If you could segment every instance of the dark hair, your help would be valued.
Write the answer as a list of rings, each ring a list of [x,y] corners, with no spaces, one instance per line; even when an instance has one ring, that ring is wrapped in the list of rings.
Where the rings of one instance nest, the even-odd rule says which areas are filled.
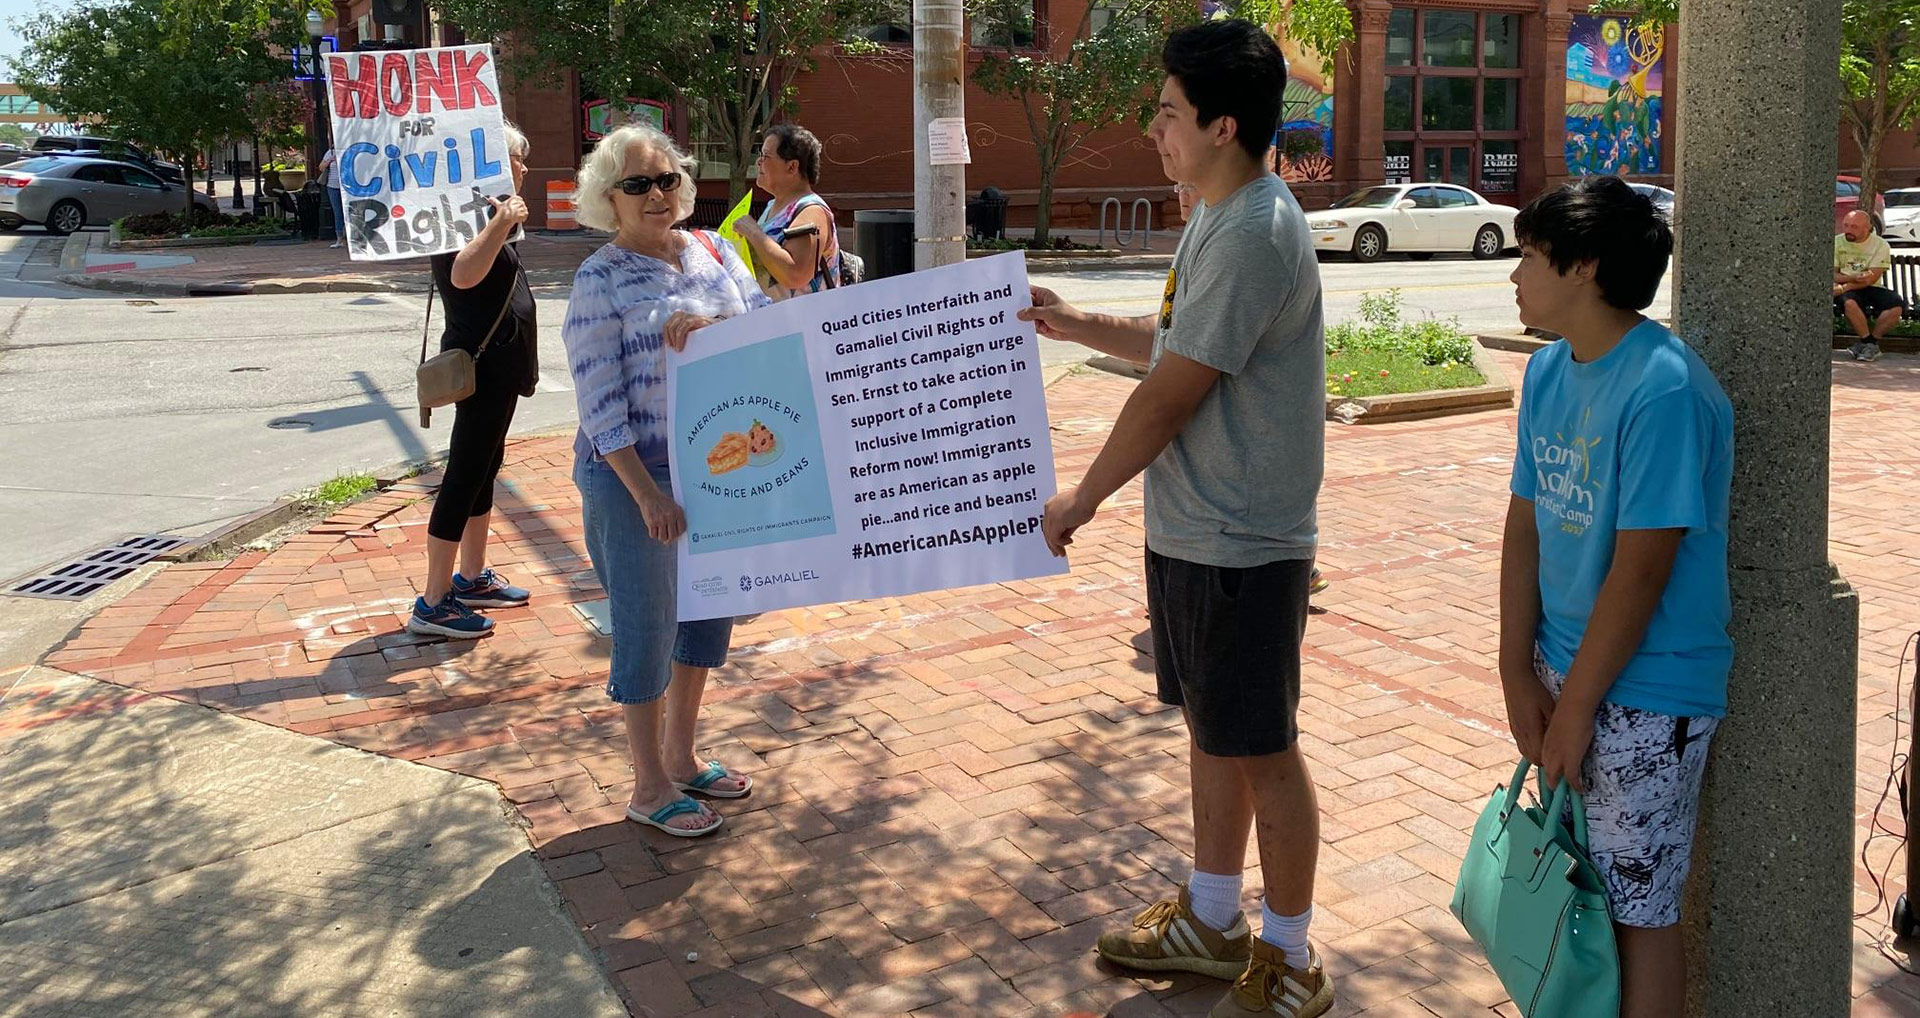
[[[1255,160],[1263,159],[1274,138],[1280,122],[1282,100],[1288,80],[1285,59],[1277,43],[1259,26],[1244,19],[1207,21],[1174,32],[1165,43],[1161,60],[1168,75],[1177,81],[1188,102],[1195,106],[1197,123],[1206,127],[1224,115],[1235,119],[1237,143]]]
[[[1618,309],[1639,311],[1651,304],[1675,246],[1671,227],[1649,198],[1636,192],[1616,176],[1604,176],[1570,183],[1538,197],[1517,215],[1514,226],[1518,243],[1539,250],[1562,275],[1582,262],[1595,262],[1595,278],[1605,303]]]
[[[822,144],[812,132],[796,124],[784,123],[769,127],[766,136],[777,140],[776,153],[781,160],[797,161],[801,172],[811,187],[818,187],[819,181]]]

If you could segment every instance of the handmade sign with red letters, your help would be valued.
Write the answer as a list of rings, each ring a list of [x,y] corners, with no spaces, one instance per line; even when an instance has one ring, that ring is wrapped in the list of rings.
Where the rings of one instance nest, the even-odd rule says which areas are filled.
[[[356,260],[394,260],[456,251],[485,226],[493,211],[491,198],[504,198],[513,192],[495,65],[490,45],[324,54],[350,256]]]

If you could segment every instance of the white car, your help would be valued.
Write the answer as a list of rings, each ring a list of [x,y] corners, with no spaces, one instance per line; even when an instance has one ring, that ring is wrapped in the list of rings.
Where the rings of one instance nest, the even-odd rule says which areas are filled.
[[[1887,191],[1884,195],[1885,207],[1882,235],[1890,244],[1920,244],[1920,188],[1905,188]]]
[[[1470,253],[1481,259],[1491,259],[1515,244],[1513,223],[1519,209],[1494,203],[1466,188],[1438,183],[1382,185],[1365,188],[1341,199],[1328,209],[1309,213],[1306,218],[1316,250],[1350,252],[1358,262],[1373,262],[1391,251],[1426,257],[1442,252]]]

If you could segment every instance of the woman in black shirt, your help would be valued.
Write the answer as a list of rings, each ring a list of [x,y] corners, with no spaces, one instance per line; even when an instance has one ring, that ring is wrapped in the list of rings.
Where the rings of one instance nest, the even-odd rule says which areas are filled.
[[[459,348],[475,354],[475,393],[456,405],[445,473],[428,524],[428,566],[424,595],[416,599],[407,627],[412,632],[470,639],[486,635],[494,625],[472,609],[524,605],[531,595],[485,565],[494,482],[503,461],[505,443],[519,396],[532,396],[538,379],[535,304],[514,243],[509,243],[528,216],[528,207],[518,192],[526,175],[527,138],[510,123],[505,129],[515,194],[504,200],[494,200],[495,213],[487,226],[458,252],[431,258],[435,286],[445,309],[441,350]]]

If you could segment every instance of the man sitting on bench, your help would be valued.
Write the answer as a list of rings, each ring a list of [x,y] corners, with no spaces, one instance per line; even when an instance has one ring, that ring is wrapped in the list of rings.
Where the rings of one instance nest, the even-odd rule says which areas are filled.
[[[1855,360],[1874,361],[1882,354],[1878,343],[1900,320],[1907,305],[1905,299],[1893,290],[1879,285],[1892,264],[1891,251],[1886,241],[1873,233],[1871,221],[1866,213],[1857,210],[1846,215],[1842,222],[1843,232],[1834,237],[1833,291],[1837,312],[1844,316],[1860,340],[1849,349]]]

